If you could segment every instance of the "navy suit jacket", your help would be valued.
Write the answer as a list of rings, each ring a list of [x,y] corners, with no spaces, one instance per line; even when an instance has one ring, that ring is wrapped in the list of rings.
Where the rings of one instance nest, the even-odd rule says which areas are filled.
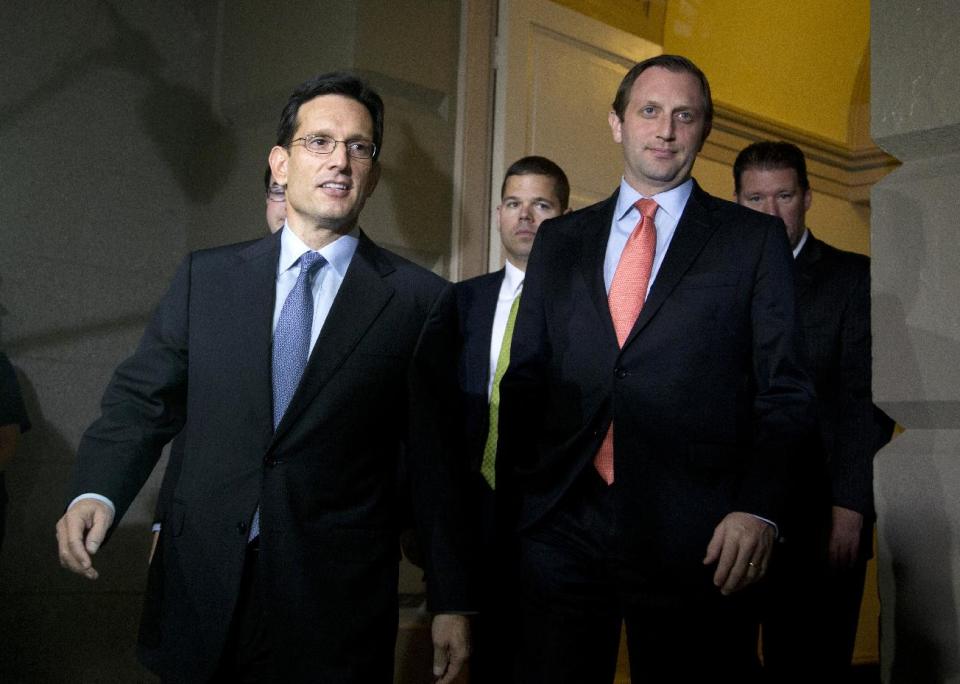
[[[148,594],[158,602],[144,614],[156,617],[162,676],[172,681],[204,681],[211,675],[224,644],[239,589],[250,521],[258,504],[262,513],[257,572],[263,580],[269,633],[273,634],[279,680],[290,681],[390,681],[397,617],[398,505],[398,459],[405,459],[424,557],[431,611],[471,610],[465,575],[469,564],[460,503],[464,486],[457,450],[456,315],[453,285],[376,245],[363,235],[293,398],[277,430],[273,429],[271,375],[272,320],[280,233],[259,240],[191,253],[180,266],[133,356],[119,366],[104,395],[101,417],[88,429],[80,444],[74,493],[99,492],[116,503],[118,521],[148,476],[164,444],[184,428],[180,468],[163,521],[159,558],[152,566]]]
[[[512,345],[511,366],[501,384],[501,459],[515,467],[523,499],[520,525],[527,530],[552,511],[592,461],[610,424],[614,424],[615,499],[623,558],[641,562],[660,586],[711,587],[712,568],[704,568],[701,562],[715,526],[731,511],[745,511],[776,521],[781,514],[787,467],[795,443],[813,430],[812,388],[798,358],[792,258],[781,221],[711,196],[695,185],[644,307],[622,349],[617,345],[603,280],[603,261],[617,195],[590,207],[542,223],[530,257]]]

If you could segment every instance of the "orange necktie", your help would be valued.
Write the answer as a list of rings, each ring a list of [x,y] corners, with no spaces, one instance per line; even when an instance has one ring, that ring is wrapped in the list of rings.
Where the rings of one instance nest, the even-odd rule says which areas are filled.
[[[639,315],[645,300],[656,250],[656,231],[654,217],[659,207],[653,199],[641,199],[635,205],[641,214],[641,219],[629,237],[623,250],[613,278],[608,296],[608,302],[619,346],[623,346]],[[597,471],[608,485],[614,482],[613,455],[613,425],[612,422],[593,461]]]

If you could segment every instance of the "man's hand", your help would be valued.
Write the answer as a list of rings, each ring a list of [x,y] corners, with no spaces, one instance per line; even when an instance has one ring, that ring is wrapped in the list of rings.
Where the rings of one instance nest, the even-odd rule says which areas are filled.
[[[708,565],[718,561],[713,581],[723,595],[728,595],[761,579],[765,574],[774,540],[774,528],[769,524],[748,513],[740,512],[731,512],[718,524],[708,545],[704,565]]]
[[[97,579],[98,573],[92,565],[91,555],[97,552],[113,520],[113,512],[104,502],[94,499],[80,499],[73,504],[58,522],[56,526],[60,564],[65,568],[93,580]]]
[[[447,684],[455,680],[461,671],[469,656],[470,650],[470,638],[469,621],[466,616],[450,614],[438,614],[433,617],[432,628],[432,639],[434,648],[433,673],[435,680],[438,684]]]
[[[856,511],[838,506],[832,506],[832,522],[828,550],[829,563],[833,569],[843,569],[851,567],[854,563],[858,555],[861,534],[863,526],[863,515]]]

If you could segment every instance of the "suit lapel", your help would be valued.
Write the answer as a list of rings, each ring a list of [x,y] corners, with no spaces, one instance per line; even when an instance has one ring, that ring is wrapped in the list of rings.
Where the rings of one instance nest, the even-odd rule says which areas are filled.
[[[717,226],[711,221],[710,204],[713,200],[695,183],[674,234],[665,257],[646,301],[631,332],[623,346],[625,349],[653,317],[697,258],[707,241],[715,231]]]
[[[378,247],[361,232],[359,244],[308,361],[303,377],[274,435],[274,441],[282,437],[345,361],[394,294],[393,288],[384,281],[384,276],[393,271],[393,266],[384,259]]]
[[[616,334],[611,317],[603,273],[606,250],[619,190],[607,200],[598,205],[583,217],[582,224],[578,229],[581,234],[582,274],[588,291],[609,339],[616,345]]]
[[[471,364],[467,371],[474,374],[473,380],[477,388],[481,388],[486,392],[487,384],[490,373],[490,350],[492,339],[492,330],[501,287],[505,273],[505,268],[494,273],[497,277],[484,279],[479,288],[476,304],[477,317],[475,321],[478,330],[483,331],[478,340],[483,343],[475,350],[477,363]]]
[[[277,269],[280,249],[279,232],[254,243],[239,253],[241,262],[236,271],[232,289],[238,334],[236,342],[238,368],[242,369],[243,395],[246,407],[253,415],[256,425],[263,426],[263,445],[268,444],[273,432],[272,403],[272,322],[274,310]]]
[[[815,271],[817,262],[822,258],[821,242],[809,233],[805,244],[795,260],[795,279],[798,301],[803,301],[808,294],[814,282]]]

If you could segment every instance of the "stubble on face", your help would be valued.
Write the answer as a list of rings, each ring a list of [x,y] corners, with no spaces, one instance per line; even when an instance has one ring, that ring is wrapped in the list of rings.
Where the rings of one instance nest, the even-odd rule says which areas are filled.
[[[698,79],[692,74],[685,72],[674,72],[661,67],[651,67],[640,74],[634,82],[622,121],[613,111],[608,115],[614,141],[622,145],[625,163],[624,178],[632,187],[646,197],[677,187],[689,178],[697,155],[702,147],[705,128],[705,104]]]
[[[786,227],[787,236],[792,249],[797,246],[805,230],[805,214],[812,202],[812,195],[809,189],[805,191],[801,189],[796,170],[792,168],[771,168],[749,167],[742,172],[740,180],[740,190],[735,196],[739,204],[782,219]]]

